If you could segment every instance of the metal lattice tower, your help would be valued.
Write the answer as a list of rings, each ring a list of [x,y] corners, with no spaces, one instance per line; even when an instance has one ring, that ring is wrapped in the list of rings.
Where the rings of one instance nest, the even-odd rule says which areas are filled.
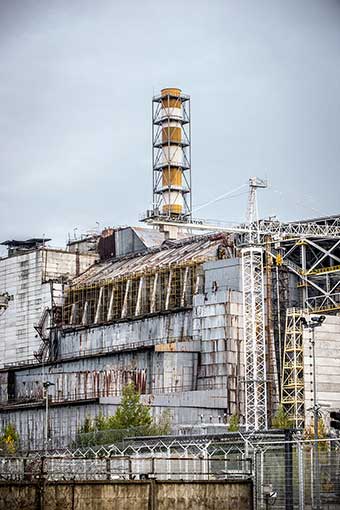
[[[288,417],[291,421],[294,427],[299,428],[303,428],[304,424],[304,387],[303,364],[303,328],[301,320],[303,316],[303,311],[296,309],[288,309],[286,315],[286,325],[284,351],[282,378],[282,391],[281,402]]]
[[[245,404],[246,429],[262,430],[267,428],[267,392],[266,369],[265,334],[264,315],[264,279],[263,256],[263,248],[259,246],[248,246],[241,249],[242,261],[243,306],[244,332],[244,350],[245,372]]]
[[[179,88],[166,88],[161,91],[161,95],[154,97],[152,103],[152,132],[153,154],[153,204],[152,217],[173,218],[177,220],[187,220],[191,218],[192,205],[191,190],[191,136],[190,113],[190,97],[183,94]]]
[[[242,267],[243,306],[244,340],[245,382],[245,413],[247,429],[262,430],[267,428],[267,395],[266,362],[264,308],[264,268],[263,263],[264,249],[260,244],[260,236],[258,228],[258,217],[256,193],[257,188],[264,188],[268,185],[262,180],[252,176],[249,181],[249,190],[247,214],[247,220],[249,231],[245,239],[246,245],[241,251]]]

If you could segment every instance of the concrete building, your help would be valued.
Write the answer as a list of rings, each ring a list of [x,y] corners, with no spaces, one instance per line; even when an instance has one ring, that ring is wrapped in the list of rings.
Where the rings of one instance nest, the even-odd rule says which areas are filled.
[[[63,445],[69,443],[86,416],[114,412],[124,385],[133,380],[156,417],[165,409],[170,410],[174,429],[184,425],[205,422],[221,423],[234,413],[244,416],[242,330],[242,297],[237,268],[236,251],[232,239],[225,235],[208,235],[164,243],[160,248],[145,248],[140,252],[100,261],[75,278],[65,292],[61,323],[58,327],[53,347],[44,363],[32,362],[1,370],[1,418],[4,423],[15,423],[23,441],[30,441],[32,446],[39,447],[44,414],[43,383],[46,379],[53,384],[50,388],[50,425],[52,436]],[[120,231],[120,244],[130,249],[131,229],[125,229],[125,235]]]
[[[36,360],[34,353],[39,351],[41,344],[41,338],[38,333],[49,336],[49,330],[52,310],[55,315],[54,320],[58,322],[57,313],[61,310],[63,290],[63,286],[75,276],[93,264],[97,257],[96,253],[88,253],[82,254],[49,248],[46,243],[50,240],[38,239],[31,239],[24,241],[6,241],[2,244],[8,246],[8,256],[0,260],[0,295],[8,295],[8,302],[6,308],[0,315],[0,367],[12,364],[16,365],[22,362],[32,362]]]
[[[321,407],[321,414],[326,424],[329,425],[329,410],[340,410],[340,316],[327,315],[325,321],[321,327],[315,329],[315,358],[317,402]],[[307,424],[312,423],[312,414],[311,409],[315,402],[313,387],[313,372],[312,335],[308,330],[304,330],[303,336],[304,392],[305,414],[305,420]]]

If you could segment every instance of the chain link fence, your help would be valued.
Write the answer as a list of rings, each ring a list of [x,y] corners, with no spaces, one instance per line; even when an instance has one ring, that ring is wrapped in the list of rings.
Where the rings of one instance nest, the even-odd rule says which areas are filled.
[[[126,440],[122,443],[102,446],[49,451],[46,456],[38,452],[28,454],[26,457],[0,457],[0,479],[15,482],[35,480],[63,481],[140,480],[146,479],[195,481],[204,480],[210,481],[251,480],[254,487],[254,509],[263,510],[271,507],[282,510],[299,510],[319,508],[329,510],[340,509],[340,439],[319,439],[318,444],[318,466],[315,465],[315,445],[293,433],[272,435],[266,434],[261,435],[236,433],[221,436],[184,438],[167,436],[162,438],[137,438]]]

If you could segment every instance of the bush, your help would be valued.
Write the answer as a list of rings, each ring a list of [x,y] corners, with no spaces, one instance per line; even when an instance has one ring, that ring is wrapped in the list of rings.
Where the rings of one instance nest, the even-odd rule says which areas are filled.
[[[229,422],[228,431],[231,432],[235,432],[239,431],[239,418],[237,414],[233,414],[230,418]]]
[[[272,420],[272,428],[277,429],[288,429],[292,427],[292,424],[284,410],[283,405],[279,404],[277,411],[275,415]]]

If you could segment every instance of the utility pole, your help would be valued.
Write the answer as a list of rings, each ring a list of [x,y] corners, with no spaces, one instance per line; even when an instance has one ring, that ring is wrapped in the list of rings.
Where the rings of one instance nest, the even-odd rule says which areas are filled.
[[[306,318],[302,318],[302,323],[305,328],[308,329],[311,334],[312,358],[313,388],[313,405],[314,437],[314,506],[315,510],[321,510],[320,480],[319,450],[318,445],[318,440],[319,412],[320,407],[317,401],[317,392],[316,369],[315,344],[315,328],[321,326],[326,318],[326,317],[322,315],[320,316],[312,316],[310,321],[308,322]]]

